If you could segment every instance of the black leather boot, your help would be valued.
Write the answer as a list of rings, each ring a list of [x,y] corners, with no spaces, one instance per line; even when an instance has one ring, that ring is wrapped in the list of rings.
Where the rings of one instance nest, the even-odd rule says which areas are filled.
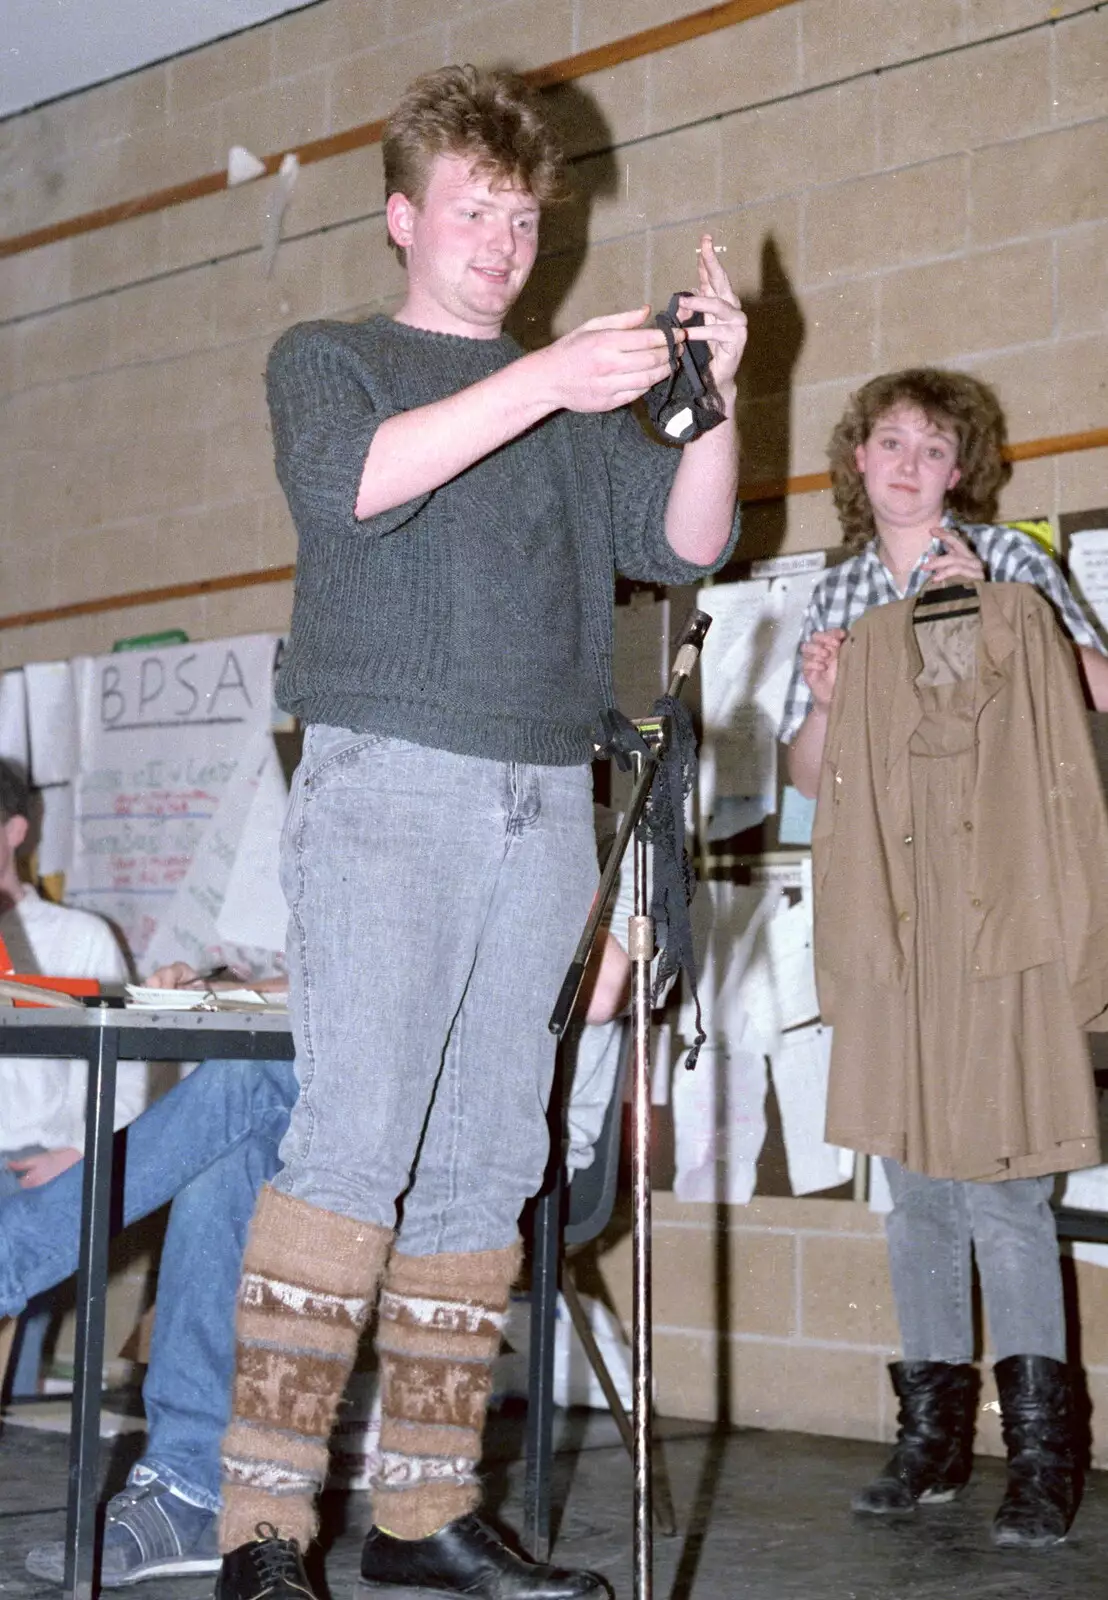
[[[1071,1381],[1066,1365],[1044,1356],[1014,1355],[1003,1360],[994,1367],[1008,1461],[1007,1491],[993,1523],[992,1538],[997,1546],[1033,1549],[1048,1547],[1064,1538],[1076,1511],[1080,1490]]]
[[[361,1569],[363,1583],[371,1587],[464,1594],[468,1600],[587,1600],[608,1596],[611,1590],[599,1576],[531,1562],[513,1553],[479,1517],[469,1513],[424,1539],[412,1540],[397,1539],[376,1527],[370,1530],[363,1547]]]
[[[260,1523],[256,1527],[257,1538],[224,1555],[215,1587],[215,1600],[317,1600],[305,1572],[298,1542],[294,1539],[282,1539],[272,1524]]]
[[[889,1371],[899,1402],[898,1440],[894,1453],[878,1477],[855,1495],[851,1502],[853,1511],[873,1515],[904,1515],[912,1512],[918,1503],[942,1503],[953,1499],[967,1483],[972,1469],[972,1449],[979,1378],[973,1365],[915,1361],[891,1363]]]

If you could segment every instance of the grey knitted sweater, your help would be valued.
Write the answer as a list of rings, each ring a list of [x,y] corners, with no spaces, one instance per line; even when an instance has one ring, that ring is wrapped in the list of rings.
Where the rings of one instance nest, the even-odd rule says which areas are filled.
[[[376,316],[358,324],[308,322],[286,332],[272,350],[266,374],[277,472],[300,537],[291,634],[278,679],[278,702],[303,720],[396,736],[436,748],[495,759],[559,765],[587,762],[599,711],[610,703],[614,571],[645,581],[693,583],[708,571],[677,558],[664,538],[664,510],[678,452],[649,442],[630,413],[587,415],[558,412],[436,490],[362,522],[353,508],[370,444],[382,420],[445,397],[486,377],[522,354],[510,337],[482,340],[432,333]]]

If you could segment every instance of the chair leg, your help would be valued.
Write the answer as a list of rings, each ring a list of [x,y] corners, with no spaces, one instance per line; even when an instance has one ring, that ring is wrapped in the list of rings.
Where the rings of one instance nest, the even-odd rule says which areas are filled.
[[[634,1443],[632,1425],[596,1340],[577,1291],[567,1262],[562,1275],[562,1292],[573,1326],[602,1390],[628,1454],[633,1455]],[[663,1455],[658,1450],[653,1458],[655,1482],[654,1487],[655,1515],[661,1532],[667,1537],[676,1537],[677,1526],[670,1485]]]
[[[0,1394],[4,1389],[9,1365],[19,1323],[18,1317],[0,1318]]]

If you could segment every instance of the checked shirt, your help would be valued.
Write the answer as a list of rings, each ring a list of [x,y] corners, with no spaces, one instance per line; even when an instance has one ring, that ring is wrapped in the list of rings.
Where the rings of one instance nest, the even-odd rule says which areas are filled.
[[[1057,564],[1033,538],[1017,529],[996,525],[963,524],[948,518],[944,523],[966,541],[984,565],[989,579],[996,582],[1030,582],[1053,604],[1063,628],[1077,644],[1108,653],[1078,605]],[[869,608],[917,595],[927,576],[919,561],[912,570],[904,594],[899,593],[887,568],[880,560],[874,539],[858,554],[830,569],[815,585],[801,631],[801,646],[816,632],[838,628],[849,629]],[[779,732],[781,743],[792,744],[812,706],[812,695],[804,678],[798,649]],[[925,554],[939,551],[940,541],[936,537]]]

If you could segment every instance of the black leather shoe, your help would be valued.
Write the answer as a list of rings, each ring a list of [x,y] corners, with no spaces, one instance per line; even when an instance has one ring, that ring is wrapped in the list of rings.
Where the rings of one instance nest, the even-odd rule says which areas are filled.
[[[899,1402],[898,1442],[895,1451],[877,1478],[854,1495],[851,1510],[864,1515],[897,1516],[912,1514],[917,1504],[939,1504],[953,1500],[962,1491],[972,1471],[972,1447],[979,1379],[973,1365],[916,1361],[892,1363],[889,1371]]]
[[[373,1527],[362,1546],[361,1571],[363,1584],[375,1589],[396,1589],[416,1595],[423,1593],[464,1595],[469,1600],[583,1600],[610,1595],[609,1587],[599,1576],[532,1562],[513,1553],[493,1530],[472,1513],[456,1520],[434,1534],[419,1540],[402,1540]]]
[[[1077,1508],[1081,1489],[1076,1447],[1071,1376],[1065,1364],[1039,1355],[1017,1355],[1005,1358],[994,1366],[1008,1460],[1006,1493],[993,1524],[992,1540],[1000,1548],[1043,1549],[1064,1540]]]
[[[276,1528],[266,1522],[256,1525],[257,1538],[224,1555],[215,1587],[215,1600],[317,1600],[306,1576],[298,1542],[294,1539],[281,1539]]]

